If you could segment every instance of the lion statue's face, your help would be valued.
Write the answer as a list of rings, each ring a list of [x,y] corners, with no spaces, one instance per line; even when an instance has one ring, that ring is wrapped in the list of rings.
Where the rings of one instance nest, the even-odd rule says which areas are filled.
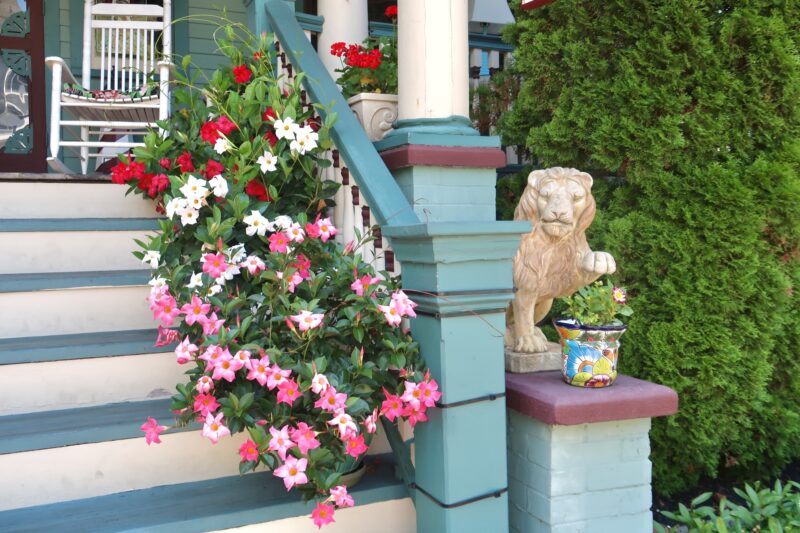
[[[595,204],[591,192],[592,178],[588,174],[577,170],[557,167],[548,169],[534,171],[529,175],[528,184],[515,214],[515,219],[527,219],[532,221],[535,227],[554,239],[560,239],[579,231],[583,231],[590,225],[595,213]]]

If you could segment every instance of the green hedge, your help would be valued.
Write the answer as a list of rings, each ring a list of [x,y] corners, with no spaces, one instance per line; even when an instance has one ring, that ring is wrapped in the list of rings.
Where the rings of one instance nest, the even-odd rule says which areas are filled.
[[[516,13],[519,21],[507,30],[507,36],[517,47],[516,66],[525,81],[513,109],[501,119],[505,144],[526,144],[544,166],[572,166],[592,172],[603,191],[597,196],[603,213],[590,236],[594,248],[608,250],[618,259],[620,282],[629,287],[636,313],[623,342],[621,371],[673,387],[682,398],[679,415],[654,421],[652,436],[655,489],[665,495],[691,487],[703,475],[763,476],[773,474],[800,452],[800,311],[797,292],[800,276],[800,0],[741,0],[734,2],[623,0],[589,1],[559,0],[542,9]]]

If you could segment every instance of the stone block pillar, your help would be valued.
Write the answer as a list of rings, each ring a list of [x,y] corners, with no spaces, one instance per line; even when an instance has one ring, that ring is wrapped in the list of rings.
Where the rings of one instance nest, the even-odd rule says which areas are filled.
[[[563,383],[559,371],[528,374],[507,374],[508,411],[509,531],[516,533],[648,533],[652,532],[650,447],[648,434],[652,417],[677,413],[677,394],[669,388],[622,375],[612,387],[600,390],[572,387]]]

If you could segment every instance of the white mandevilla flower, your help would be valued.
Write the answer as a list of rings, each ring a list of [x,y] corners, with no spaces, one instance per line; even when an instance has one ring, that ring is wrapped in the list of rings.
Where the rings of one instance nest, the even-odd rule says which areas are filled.
[[[295,123],[291,117],[285,117],[283,120],[279,119],[274,122],[275,134],[278,139],[294,140],[296,132],[299,130],[299,125]]]
[[[189,283],[187,285],[188,288],[193,289],[202,286],[202,272],[198,273],[192,273]]]
[[[270,228],[270,224],[267,218],[266,218],[254,209],[249,216],[244,217],[243,222],[247,225],[246,234],[250,236],[257,234],[263,237]]]
[[[148,283],[152,288],[152,290],[159,290],[165,287],[167,284],[166,280],[162,277],[153,277]]]
[[[149,263],[150,267],[154,269],[158,268],[158,264],[160,260],[160,252],[153,250],[147,250],[142,259],[142,263]]]
[[[199,209],[208,204],[207,203],[204,198],[200,197],[195,197],[188,200],[187,209],[191,209],[199,211]]]
[[[181,222],[184,226],[196,224],[199,216],[199,213],[197,209],[189,208],[180,213],[181,218]]]
[[[181,194],[182,192],[188,201],[194,198],[205,198],[210,192],[205,186],[206,182],[190,175],[188,178],[187,183],[180,188]]]
[[[222,175],[218,175],[209,180],[209,184],[212,188],[213,194],[218,197],[225,197],[229,191],[227,181]]]
[[[240,274],[240,268],[236,265],[230,264],[225,272],[215,279],[215,282],[220,285],[224,285],[226,281],[232,280],[234,276]]]
[[[293,221],[290,216],[284,215],[279,215],[272,221],[275,227],[283,231],[288,229],[293,225]]]
[[[265,151],[263,155],[257,159],[257,162],[260,166],[262,172],[265,173],[275,171],[277,167],[278,158],[269,151]]]
[[[207,294],[208,297],[210,297],[220,293],[223,289],[221,285],[216,284],[212,284],[209,288]]]
[[[170,200],[165,206],[166,216],[171,219],[179,210],[184,209],[188,207],[188,202],[186,198],[178,197]]]
[[[230,150],[232,146],[229,140],[223,136],[220,136],[216,141],[214,147],[215,152],[221,155]]]

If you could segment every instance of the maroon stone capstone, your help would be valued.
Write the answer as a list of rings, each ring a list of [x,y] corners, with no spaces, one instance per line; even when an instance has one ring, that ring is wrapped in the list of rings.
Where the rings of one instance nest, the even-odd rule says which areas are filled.
[[[404,145],[386,150],[380,153],[387,167],[393,169],[414,166],[434,166],[472,168],[500,168],[506,165],[506,154],[498,148],[436,146],[424,145]]]
[[[671,388],[620,374],[612,386],[596,389],[571,386],[563,382],[559,371],[524,374],[506,373],[507,406],[525,415],[550,425],[571,425],[640,418],[650,418],[675,414],[678,410],[678,394]]]

